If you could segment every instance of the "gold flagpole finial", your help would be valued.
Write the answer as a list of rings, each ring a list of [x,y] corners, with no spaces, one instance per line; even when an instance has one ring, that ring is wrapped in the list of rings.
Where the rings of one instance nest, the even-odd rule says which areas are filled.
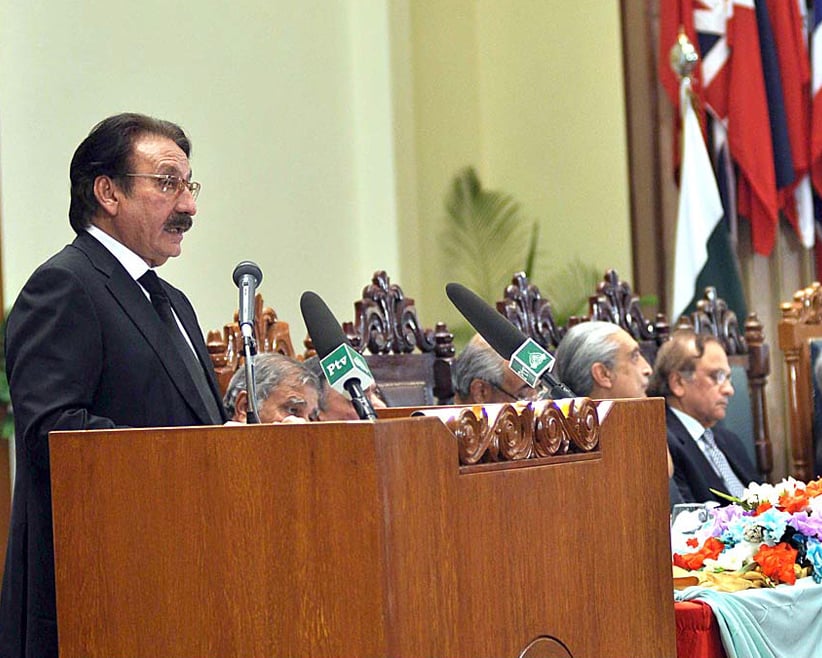
[[[677,42],[672,48],[670,52],[670,64],[673,70],[681,79],[685,77],[690,77],[699,60],[699,56],[694,46],[685,33],[684,27],[680,26]]]

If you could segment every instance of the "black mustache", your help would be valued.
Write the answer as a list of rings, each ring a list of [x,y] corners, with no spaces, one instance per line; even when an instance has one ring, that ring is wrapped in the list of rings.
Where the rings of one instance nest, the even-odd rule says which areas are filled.
[[[193,224],[193,220],[190,215],[179,213],[175,213],[168,218],[164,225],[165,229],[181,230],[184,232],[189,230]]]

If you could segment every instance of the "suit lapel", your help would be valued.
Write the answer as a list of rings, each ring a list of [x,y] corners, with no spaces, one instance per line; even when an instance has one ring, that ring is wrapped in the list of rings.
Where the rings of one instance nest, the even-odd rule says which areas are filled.
[[[176,349],[170,341],[165,327],[141,289],[112,254],[92,236],[82,232],[73,243],[87,254],[94,266],[107,277],[106,287],[111,293],[113,298],[135,325],[155,352],[160,362],[184,400],[192,409],[203,424],[211,424],[213,421],[190,375],[181,361]],[[186,331],[191,335],[191,329],[186,326]],[[191,341],[196,345],[197,341]]]
[[[196,318],[191,311],[191,307],[185,300],[181,293],[161,279],[161,283],[169,296],[170,302],[190,339],[200,364],[204,367],[209,386],[218,403],[218,407],[222,410],[222,399],[209,355],[198,324]]]
[[[667,423],[678,440],[687,456],[689,462],[695,465],[699,465],[692,477],[699,477],[704,482],[704,492],[694,492],[709,495],[709,488],[720,490],[724,489],[725,484],[715,472],[712,466],[690,434],[676,415],[668,407],[667,412]]]

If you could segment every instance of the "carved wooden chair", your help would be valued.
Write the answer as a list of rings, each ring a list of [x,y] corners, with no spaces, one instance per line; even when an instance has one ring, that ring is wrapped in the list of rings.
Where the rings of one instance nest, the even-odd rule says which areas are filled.
[[[557,348],[567,328],[557,325],[554,319],[552,308],[549,301],[542,296],[538,287],[530,283],[525,272],[518,272],[512,278],[512,282],[505,288],[503,300],[496,302],[496,309],[522,332],[546,349],[553,350]]]
[[[454,394],[451,378],[451,372],[455,351],[452,334],[444,323],[437,323],[434,330],[421,328],[413,298],[406,297],[399,285],[391,283],[386,271],[375,271],[370,284],[363,289],[361,299],[355,302],[355,320],[342,323],[343,331],[355,349],[364,355],[388,406],[423,406],[452,403]],[[308,337],[305,342],[307,358],[315,353]]]
[[[810,286],[794,293],[793,300],[781,305],[781,318],[778,323],[779,344],[784,356],[787,381],[790,451],[790,475],[804,482],[812,479],[822,471],[822,461],[816,456],[822,450],[822,400],[820,389],[822,372],[815,377],[816,365],[822,366],[819,356],[822,351],[822,287],[818,281]]]
[[[739,323],[735,313],[728,308],[725,301],[717,296],[715,288],[708,287],[694,312],[679,319],[676,328],[692,328],[698,333],[711,334],[719,339],[726,351],[731,368],[735,392],[729,403],[725,419],[722,423],[733,429],[740,437],[753,436],[753,445],[747,447],[765,481],[769,481],[773,466],[772,451],[765,398],[765,389],[770,372],[769,345],[765,343],[763,327],[755,312],[750,312],[745,322],[744,331],[740,331]]]
[[[243,340],[238,322],[239,318],[238,311],[235,311],[233,322],[225,325],[222,331],[214,330],[208,332],[206,342],[221,392],[224,394],[234,373],[243,363]],[[258,292],[255,297],[255,316],[254,331],[258,352],[278,352],[287,356],[295,357],[295,352],[291,341],[289,325],[278,318],[276,313],[272,308],[263,306],[263,298]]]
[[[650,364],[654,363],[659,346],[669,338],[669,327],[665,314],[658,313],[654,321],[647,319],[643,314],[638,295],[634,294],[629,283],[621,280],[615,270],[611,269],[605,272],[603,279],[597,286],[596,293],[589,297],[589,319],[614,323],[619,325],[636,340],[643,355]]]

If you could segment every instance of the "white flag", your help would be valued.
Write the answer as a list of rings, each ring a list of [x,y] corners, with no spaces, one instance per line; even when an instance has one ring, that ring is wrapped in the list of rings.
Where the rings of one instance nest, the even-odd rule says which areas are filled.
[[[723,215],[723,209],[712,165],[705,144],[698,118],[694,110],[690,96],[690,80],[684,77],[680,86],[680,106],[682,114],[682,149],[680,187],[675,244],[673,287],[671,320],[675,323],[694,297],[697,278],[707,261],[707,242]]]

